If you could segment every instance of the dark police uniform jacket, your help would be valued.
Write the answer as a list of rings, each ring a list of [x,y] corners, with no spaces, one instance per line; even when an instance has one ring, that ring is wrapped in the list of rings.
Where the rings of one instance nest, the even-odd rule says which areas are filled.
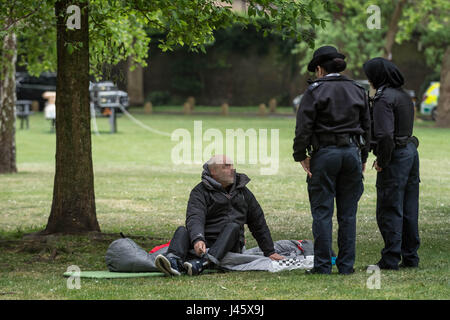
[[[324,134],[347,134],[357,136],[361,136],[366,143],[361,149],[361,160],[365,164],[370,149],[371,125],[368,98],[364,88],[351,79],[339,74],[330,74],[326,76],[318,79],[309,86],[303,96],[297,114],[297,118],[293,148],[294,150],[293,154],[294,160],[298,162],[303,160],[307,157],[306,152],[313,143],[313,136]]]
[[[377,163],[379,167],[383,168],[389,165],[392,153],[395,147],[401,147],[406,145],[412,135],[414,119],[414,105],[409,95],[400,88],[394,88],[382,86],[377,91],[373,99],[373,106],[371,111],[373,120],[373,134],[371,143],[374,154],[377,156]],[[414,143],[418,146],[418,140],[414,139]]]

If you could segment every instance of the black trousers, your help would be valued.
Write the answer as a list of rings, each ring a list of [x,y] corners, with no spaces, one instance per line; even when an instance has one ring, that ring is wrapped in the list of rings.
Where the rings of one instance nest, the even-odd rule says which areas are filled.
[[[314,268],[321,273],[331,273],[332,265],[332,220],[334,208],[334,199],[336,203],[338,227],[338,255],[336,261],[336,265],[340,273],[347,273],[352,272],[355,259],[356,225],[356,215],[358,202],[363,192],[362,171],[362,166],[359,149],[352,143],[350,146],[344,147],[331,146],[323,147],[313,154],[311,160],[311,168],[312,178],[307,177],[308,191],[313,221],[312,229],[314,240]]]
[[[419,262],[418,251],[420,244],[418,225],[419,185],[420,180],[419,175],[419,157],[416,147],[413,143],[409,143],[406,147],[394,150],[392,156],[390,164],[377,174],[377,205],[376,214],[378,226],[384,242],[384,247],[381,252],[381,258],[380,263],[386,267],[397,268],[401,259],[406,266],[418,266]]]
[[[209,248],[208,255],[210,259],[213,263],[217,263],[225,256],[227,252],[233,252],[240,253],[242,249],[240,243],[240,225],[234,222],[230,222],[224,226],[222,230],[216,238],[206,237],[206,247]],[[183,225],[177,228],[171,241],[167,253],[169,255],[173,255],[183,261],[197,257],[189,252],[193,249],[188,230]]]

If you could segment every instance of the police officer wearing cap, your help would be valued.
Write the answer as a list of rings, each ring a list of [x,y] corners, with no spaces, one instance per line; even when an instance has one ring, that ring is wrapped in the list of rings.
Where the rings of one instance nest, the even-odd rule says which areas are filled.
[[[339,73],[346,68],[345,56],[331,46],[323,46],[316,50],[307,70],[316,73],[317,79],[309,85],[302,98],[297,114],[293,153],[294,160],[300,163],[307,174],[308,192],[313,221],[312,229],[314,240],[314,267],[309,273],[330,274],[332,269],[332,219],[334,208],[334,201],[336,198],[338,229],[338,255],[335,263],[340,274],[349,274],[354,273],[356,229],[356,215],[358,202],[363,192],[363,173],[368,154],[370,134],[370,117],[368,99],[364,88],[352,80]]]
[[[410,97],[402,88],[404,79],[401,73],[394,63],[383,58],[375,58],[366,62],[363,67],[365,73],[372,86],[376,89],[372,109],[373,126],[372,149],[377,158],[373,165],[377,171],[377,178],[376,182],[377,196],[376,216],[379,229],[384,241],[384,247],[381,252],[381,258],[377,264],[382,269],[391,269],[396,270],[400,267],[418,267],[419,259],[417,252],[420,244],[418,228],[419,178],[418,138],[412,136],[414,119],[414,106]]]

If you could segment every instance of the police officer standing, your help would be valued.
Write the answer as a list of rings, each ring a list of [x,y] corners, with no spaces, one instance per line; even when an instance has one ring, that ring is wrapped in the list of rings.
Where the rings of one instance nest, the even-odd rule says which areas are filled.
[[[374,97],[372,110],[373,116],[373,151],[377,158],[373,165],[377,171],[377,203],[376,212],[377,222],[385,245],[381,252],[381,258],[377,265],[382,269],[390,269],[397,270],[401,261],[400,267],[417,267],[419,263],[419,258],[417,253],[420,243],[418,228],[419,176],[419,158],[417,150],[418,142],[417,138],[412,136],[414,117],[414,106],[410,96],[400,88],[404,83],[403,76],[393,63],[383,58],[375,58],[366,62],[363,67],[364,71],[372,86],[377,90]]]
[[[350,274],[354,272],[357,204],[363,192],[363,173],[368,154],[370,134],[370,117],[368,99],[364,88],[352,80],[340,74],[346,68],[345,56],[331,46],[323,46],[316,50],[308,66],[308,71],[316,73],[317,80],[310,84],[302,98],[297,114],[293,153],[294,160],[300,162],[307,175],[308,191],[313,220],[312,228],[314,240],[314,267],[310,273],[330,274],[332,267],[332,219],[334,207],[334,201],[336,197],[337,217],[339,227],[338,234],[338,253],[336,265],[340,274]]]

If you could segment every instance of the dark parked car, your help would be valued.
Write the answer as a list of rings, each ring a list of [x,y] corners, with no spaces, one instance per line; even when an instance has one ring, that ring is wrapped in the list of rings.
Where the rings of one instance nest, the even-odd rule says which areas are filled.
[[[46,100],[42,96],[43,93],[47,91],[56,91],[56,73],[47,72],[43,73],[38,77],[33,77],[29,75],[25,72],[16,72],[16,92],[17,100],[35,100],[39,102],[39,111],[43,111],[45,106]]]
[[[43,93],[47,91],[56,91],[56,73],[50,72],[43,73],[38,77],[34,77],[25,72],[16,72],[16,90],[17,100],[35,100],[39,102],[39,111],[43,111],[47,100],[42,97]],[[128,108],[128,95],[126,92],[119,90],[111,81],[103,81],[105,82],[90,83],[90,98],[97,113],[104,114],[104,109],[113,106],[116,100],[121,106]]]

